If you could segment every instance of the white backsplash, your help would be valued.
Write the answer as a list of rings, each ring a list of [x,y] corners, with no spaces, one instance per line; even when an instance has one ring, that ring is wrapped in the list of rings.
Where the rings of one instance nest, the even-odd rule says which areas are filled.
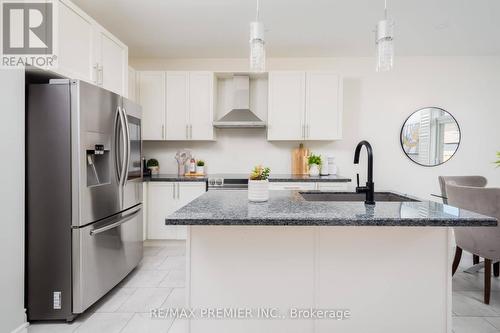
[[[144,153],[147,158],[155,158],[159,160],[161,173],[176,173],[177,165],[174,157],[177,150],[185,148],[190,149],[196,159],[205,160],[207,173],[248,173],[255,165],[260,164],[270,167],[273,174],[291,173],[291,150],[299,145],[299,142],[267,142],[265,129],[217,129],[217,141],[211,142],[144,142]],[[335,143],[305,143],[306,147],[312,148],[315,153],[341,154],[342,147]],[[344,166],[349,174],[354,170],[352,166]],[[338,145],[339,152],[335,152]]]

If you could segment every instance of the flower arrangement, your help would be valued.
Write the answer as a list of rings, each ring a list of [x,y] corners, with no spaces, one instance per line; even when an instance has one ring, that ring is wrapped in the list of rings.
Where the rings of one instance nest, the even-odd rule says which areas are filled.
[[[201,167],[205,166],[205,162],[202,160],[198,160],[197,162],[197,166],[200,167]]]
[[[269,176],[270,172],[270,168],[259,165],[260,166],[255,166],[250,175],[250,180],[267,180]]]

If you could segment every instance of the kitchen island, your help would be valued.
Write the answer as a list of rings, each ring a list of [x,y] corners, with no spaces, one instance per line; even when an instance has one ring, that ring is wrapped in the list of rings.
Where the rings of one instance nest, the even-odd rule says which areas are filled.
[[[497,226],[494,219],[430,201],[378,202],[373,206],[358,202],[306,201],[298,191],[271,191],[270,201],[263,203],[248,203],[246,191],[212,191],[203,195],[167,218],[166,224],[189,225],[187,248],[188,305],[192,310],[220,309],[246,311],[247,315],[235,317],[229,315],[230,311],[221,317],[201,316],[189,321],[189,331],[194,333],[203,332],[451,332],[451,283],[452,227]],[[335,316],[318,317],[318,308]]]

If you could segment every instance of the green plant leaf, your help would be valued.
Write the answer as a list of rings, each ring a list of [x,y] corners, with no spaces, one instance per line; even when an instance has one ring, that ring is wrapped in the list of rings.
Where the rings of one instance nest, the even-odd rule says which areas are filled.
[[[266,167],[262,167],[260,164],[259,166],[255,166],[250,175],[250,179],[253,180],[267,180],[269,176],[270,172],[270,168]]]
[[[314,164],[321,165],[322,163],[321,157],[320,155],[316,155],[312,153],[308,156],[308,164],[310,165]]]

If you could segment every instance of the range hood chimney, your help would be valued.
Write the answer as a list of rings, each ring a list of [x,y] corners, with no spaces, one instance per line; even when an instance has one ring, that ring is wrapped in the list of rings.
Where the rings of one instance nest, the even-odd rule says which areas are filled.
[[[232,107],[231,111],[217,121],[213,122],[213,126],[220,128],[259,128],[267,126],[261,119],[250,110],[250,80],[248,75],[235,75],[233,78],[233,90]]]

